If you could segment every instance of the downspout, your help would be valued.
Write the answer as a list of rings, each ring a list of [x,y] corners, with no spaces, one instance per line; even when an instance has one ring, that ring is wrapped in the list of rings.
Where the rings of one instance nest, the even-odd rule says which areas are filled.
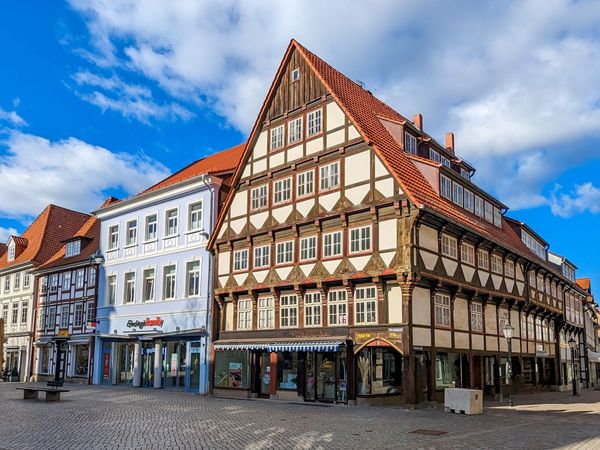
[[[210,319],[212,316],[212,303],[213,281],[212,267],[213,265],[213,256],[208,252],[209,253],[208,264],[208,281],[207,304],[205,318],[205,328],[206,332],[205,341],[204,364],[205,368],[205,385],[203,394],[206,395],[209,393],[209,386],[210,370],[208,357],[211,350],[210,347],[210,338],[211,334],[209,317]],[[207,233],[209,238],[214,231],[215,221],[214,213],[215,211],[215,204],[218,200],[215,195],[215,191],[207,182],[207,175],[203,175],[202,181],[211,194],[210,209],[210,234]]]

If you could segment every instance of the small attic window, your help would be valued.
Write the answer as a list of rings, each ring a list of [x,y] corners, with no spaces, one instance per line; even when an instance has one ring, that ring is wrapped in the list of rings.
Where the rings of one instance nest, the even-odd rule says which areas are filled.
[[[8,261],[11,261],[15,259],[16,255],[16,248],[14,242],[10,244],[8,248]]]
[[[81,241],[80,240],[77,240],[69,242],[66,245],[65,257],[69,257],[74,256],[80,254],[81,245]]]
[[[293,69],[291,79],[292,82],[298,81],[300,76],[299,68],[297,67]]]

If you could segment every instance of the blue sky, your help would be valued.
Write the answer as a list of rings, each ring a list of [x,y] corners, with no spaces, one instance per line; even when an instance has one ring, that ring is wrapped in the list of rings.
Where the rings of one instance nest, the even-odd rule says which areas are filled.
[[[0,178],[0,241],[22,230],[47,203],[52,202],[85,211],[93,210],[109,193],[119,197],[135,193],[199,157],[239,143],[247,135],[288,42],[293,37],[410,118],[418,111],[425,116],[425,128],[440,140],[449,129],[456,134],[457,152],[479,168],[474,180],[510,206],[510,215],[526,222],[552,244],[550,248],[577,263],[580,276],[593,276],[593,284],[600,287],[600,245],[595,233],[600,227],[600,12],[600,2],[556,0],[509,2],[404,1],[372,0],[348,9],[345,1],[245,1],[71,0],[63,2],[11,2],[4,5],[0,20]]]

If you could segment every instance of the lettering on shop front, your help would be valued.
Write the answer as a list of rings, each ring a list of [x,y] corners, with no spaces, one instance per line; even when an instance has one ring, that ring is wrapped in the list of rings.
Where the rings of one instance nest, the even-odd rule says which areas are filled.
[[[129,328],[133,328],[142,329],[146,327],[162,327],[165,321],[159,317],[153,318],[155,319],[147,318],[144,320],[128,320],[126,326]]]

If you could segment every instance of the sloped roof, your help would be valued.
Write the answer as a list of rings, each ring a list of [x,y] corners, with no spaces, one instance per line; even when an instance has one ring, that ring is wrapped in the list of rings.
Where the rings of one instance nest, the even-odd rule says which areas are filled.
[[[588,278],[578,278],[576,281],[579,286],[583,289],[589,292],[591,287],[591,280],[588,276]]]
[[[26,238],[18,236],[11,236],[10,238],[14,241],[16,245],[25,246],[29,245],[28,244],[28,240]]]
[[[92,216],[71,236],[65,238],[68,240],[75,238],[83,238],[80,254],[65,259],[66,243],[64,243],[60,249],[44,263],[38,269],[44,269],[66,265],[88,260],[99,248],[100,223],[96,218]]]
[[[113,196],[109,196],[101,205],[99,208],[100,209],[104,208],[115,203],[122,201]]]
[[[7,251],[0,256],[0,270],[6,269],[27,262],[32,262],[37,265],[43,263],[56,253],[63,244],[62,241],[66,239],[82,227],[82,226],[90,217],[89,215],[67,209],[56,205],[50,204],[40,214],[23,233],[20,237],[27,240],[27,245],[19,255],[12,261],[7,261]]]

